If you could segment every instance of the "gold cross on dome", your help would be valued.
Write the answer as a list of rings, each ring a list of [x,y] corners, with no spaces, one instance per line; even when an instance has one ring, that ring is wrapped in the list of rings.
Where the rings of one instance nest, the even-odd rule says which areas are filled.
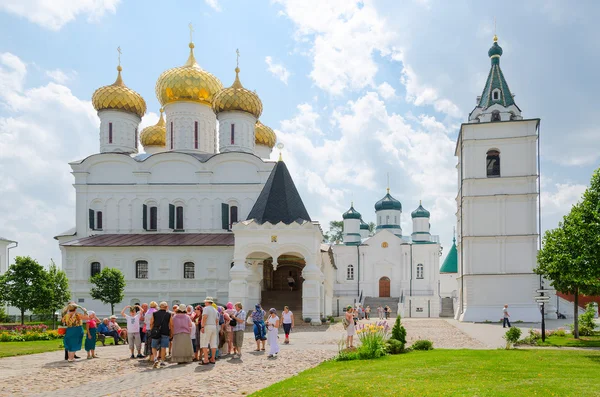
[[[194,31],[192,23],[190,22],[188,26],[190,31],[190,42],[193,42],[193,33]]]
[[[121,60],[121,56],[122,52],[120,46],[117,48],[118,56],[118,64],[120,67]]]
[[[237,54],[236,61],[236,67],[240,68],[239,67],[239,62],[240,54],[239,49],[236,49],[236,56]]]

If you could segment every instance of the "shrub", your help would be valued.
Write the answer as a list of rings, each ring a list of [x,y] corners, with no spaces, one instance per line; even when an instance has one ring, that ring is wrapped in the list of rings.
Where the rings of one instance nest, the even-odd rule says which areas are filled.
[[[399,314],[392,329],[392,333],[391,338],[396,340],[402,343],[403,349],[406,343],[406,331],[404,327],[403,327],[401,323],[401,318]]]
[[[521,335],[521,331],[519,328],[515,327],[511,327],[505,334],[503,337],[506,341],[506,347],[507,351],[509,349],[515,344],[519,341]],[[531,330],[530,333],[531,335]]]
[[[557,329],[550,334],[557,337],[566,337],[566,331],[563,329]]]
[[[324,324],[327,322],[327,318],[323,318],[325,317],[321,318],[321,323]]]
[[[312,318],[309,317],[305,317],[304,320],[305,323],[311,323],[312,319]]]
[[[594,335],[594,329],[596,326],[594,319],[595,315],[595,309],[594,304],[590,303],[586,306],[586,310],[583,314],[579,315],[579,334],[583,336],[589,336]]]
[[[411,347],[412,350],[421,350],[425,351],[429,350],[433,350],[433,342],[432,342],[428,340],[416,340]]]
[[[357,334],[361,342],[358,352],[361,359],[371,359],[380,357],[387,354],[386,347],[386,341],[389,330],[389,326],[385,320],[374,324],[358,325]]]
[[[9,317],[6,312],[4,307],[0,305],[0,323],[8,322],[9,321]]]
[[[331,324],[334,324],[336,321],[334,316],[328,316],[328,318],[327,318]]]
[[[386,349],[389,354],[400,354],[405,352],[405,345],[398,340],[394,339],[389,339],[386,343]]]

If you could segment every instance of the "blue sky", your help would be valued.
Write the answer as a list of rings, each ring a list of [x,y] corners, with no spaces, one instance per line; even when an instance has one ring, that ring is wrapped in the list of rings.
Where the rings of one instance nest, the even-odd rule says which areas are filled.
[[[446,253],[450,246],[455,216],[456,177],[453,150],[460,123],[464,122],[482,89],[490,66],[487,51],[492,42],[495,16],[499,41],[504,50],[500,65],[525,119],[541,117],[543,227],[553,227],[581,194],[600,160],[596,72],[600,54],[596,49],[600,38],[594,19],[600,12],[600,5],[592,1],[572,3],[542,0],[493,2],[416,0],[412,1],[290,0],[262,1],[220,0],[173,1],[95,0],[65,1],[5,0],[0,3],[0,129],[0,235],[21,243],[10,255],[31,255],[44,264],[61,257],[54,236],[74,225],[74,192],[67,162],[97,152],[97,118],[89,100],[95,89],[115,81],[118,45],[121,49],[124,82],[143,96],[149,106],[143,125],[155,123],[159,106],[154,93],[155,81],[163,70],[183,64],[187,58],[190,21],[194,26],[196,57],[201,66],[230,86],[234,76],[235,50],[239,47],[242,84],[259,93],[265,107],[261,120],[276,130],[279,140],[285,144],[284,157],[312,217],[326,226],[330,220],[339,219],[352,200],[367,222],[374,220],[373,204],[384,195],[388,172],[392,194],[404,204],[403,227],[407,235],[411,230],[410,213],[420,202],[432,212],[432,233],[440,235]]]

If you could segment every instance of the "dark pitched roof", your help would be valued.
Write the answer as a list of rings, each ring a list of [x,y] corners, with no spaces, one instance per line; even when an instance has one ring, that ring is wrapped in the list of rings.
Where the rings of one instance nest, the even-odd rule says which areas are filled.
[[[234,235],[231,233],[149,233],[147,234],[103,234],[86,237],[61,244],[62,246],[81,247],[119,247],[142,246],[234,246]]]
[[[256,202],[248,216],[248,220],[254,219],[257,223],[262,224],[266,222],[274,224],[281,222],[288,224],[295,222],[311,221],[310,217],[306,209],[284,162],[278,161],[272,171],[267,181]]]

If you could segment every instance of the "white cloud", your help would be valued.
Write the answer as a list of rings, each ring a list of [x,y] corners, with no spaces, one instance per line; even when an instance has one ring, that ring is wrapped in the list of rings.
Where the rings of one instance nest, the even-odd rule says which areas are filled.
[[[377,90],[380,96],[385,99],[390,99],[395,97],[396,96],[396,92],[394,88],[388,83],[384,82],[377,87]]]
[[[54,69],[56,70],[52,70],[46,71],[46,76],[47,76],[59,84],[64,84],[75,77],[77,73],[73,71],[69,72],[65,72],[59,69]]]
[[[411,67],[405,64],[402,73],[401,82],[406,86],[406,100],[411,103],[413,103],[417,106],[429,105],[433,105],[435,110],[453,117],[461,117],[462,113],[458,107],[448,99],[440,98],[437,90],[433,87],[420,82],[418,77]]]
[[[274,63],[271,56],[265,57],[265,61],[268,67],[267,70],[285,84],[287,85],[290,73],[284,65],[280,63]]]
[[[219,0],[204,0],[206,4],[216,11],[219,12],[221,11],[221,7],[219,3]]]
[[[72,186],[73,181],[68,162],[82,158],[97,150],[97,131],[99,122],[90,102],[75,97],[68,87],[53,82],[38,87],[23,89],[27,75],[27,65],[12,53],[0,54],[0,161],[0,211],[2,215],[1,234],[19,242],[19,247],[12,253],[18,255],[30,255],[46,266],[52,256],[58,263],[60,256],[57,243],[52,237],[56,234],[72,227],[75,201],[75,192]]]
[[[0,9],[22,17],[45,28],[52,30],[60,30],[64,25],[73,20],[79,15],[87,15],[89,21],[98,21],[106,12],[115,13],[120,0],[54,0],[50,1],[46,0],[3,0],[0,4]]]
[[[559,183],[551,183],[550,186],[544,187],[543,186],[541,195],[542,213],[546,216],[557,215],[561,217],[569,212],[572,206],[580,200],[587,186],[581,184]],[[548,225],[551,228],[556,226]]]

